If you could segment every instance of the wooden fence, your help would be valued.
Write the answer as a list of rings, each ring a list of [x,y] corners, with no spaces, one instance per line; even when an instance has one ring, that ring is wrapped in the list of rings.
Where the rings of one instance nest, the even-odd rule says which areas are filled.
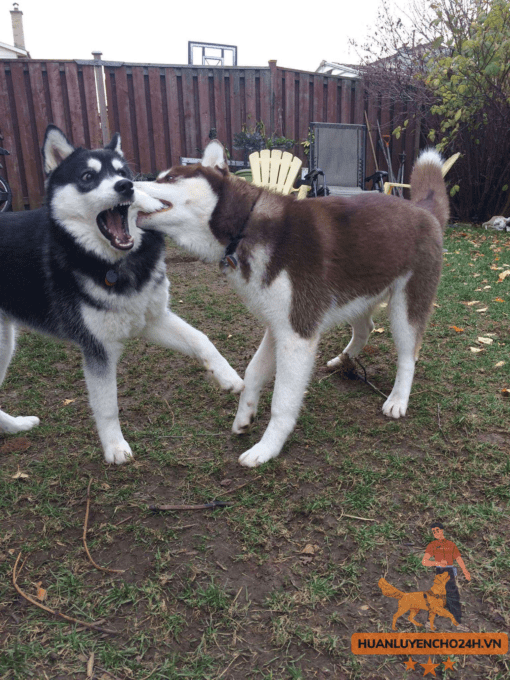
[[[180,156],[197,157],[207,142],[210,130],[216,129],[219,140],[228,147],[234,159],[243,160],[242,152],[233,149],[233,136],[245,126],[252,129],[258,121],[263,121],[267,135],[276,134],[296,140],[294,152],[306,161],[302,142],[307,140],[309,122],[369,123],[379,169],[387,169],[381,150],[377,148],[376,121],[380,122],[382,132],[389,135],[404,113],[397,103],[390,109],[383,109],[375,96],[369,100],[360,80],[343,79],[337,76],[299,71],[280,67],[272,60],[266,68],[191,66],[143,65],[93,61],[0,60],[0,144],[12,152],[5,160],[4,172],[13,190],[13,206],[15,210],[39,207],[43,203],[44,181],[40,150],[47,123],[53,123],[61,128],[75,145],[98,147],[115,131],[120,132],[125,155],[136,172],[147,173],[156,172],[179,162]],[[416,130],[409,128],[399,140],[392,137],[390,145],[395,173],[399,163],[398,155],[403,151],[407,153],[406,170],[410,168],[418,142]],[[370,140],[367,145],[367,176],[375,170]],[[101,105],[100,88],[105,88],[107,114]]]

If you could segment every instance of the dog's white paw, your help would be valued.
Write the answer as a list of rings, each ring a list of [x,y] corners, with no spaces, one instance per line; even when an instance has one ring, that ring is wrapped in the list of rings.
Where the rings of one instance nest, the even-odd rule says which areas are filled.
[[[107,446],[104,452],[105,462],[109,464],[115,464],[120,465],[129,461],[134,456],[128,443],[124,440]]]
[[[235,370],[230,367],[227,362],[227,368],[223,367],[219,370],[212,367],[208,367],[208,374],[218,385],[222,390],[236,394],[238,394],[242,392],[244,388],[244,380],[239,376]]]
[[[264,463],[277,456],[278,452],[273,451],[259,442],[259,443],[254,446],[239,457],[239,463],[244,466],[249,467],[256,467]]]
[[[232,432],[235,434],[240,435],[246,434],[250,430],[255,418],[255,409],[253,405],[240,403],[232,428]]]
[[[30,430],[34,427],[40,424],[39,418],[34,416],[25,416],[11,417],[9,416],[7,420],[2,419],[2,423],[0,427],[0,430],[10,434],[14,434]]]
[[[327,362],[327,367],[331,369],[338,367],[341,364],[342,360],[342,355],[340,355]]]
[[[391,393],[390,395],[384,404],[382,410],[384,415],[391,418],[398,419],[401,417],[405,416],[407,408],[408,401],[398,397],[398,395],[394,396]]]

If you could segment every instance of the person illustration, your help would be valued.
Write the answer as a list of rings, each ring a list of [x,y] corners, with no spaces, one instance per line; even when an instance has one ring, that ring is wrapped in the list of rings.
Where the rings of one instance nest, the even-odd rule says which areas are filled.
[[[462,571],[467,581],[471,581],[471,576],[464,563],[459,550],[453,541],[446,540],[444,536],[444,526],[441,522],[437,521],[431,525],[431,530],[435,540],[428,544],[422,562],[423,566],[434,566],[436,574],[448,572],[450,578],[446,585],[446,609],[452,614],[459,625],[458,630],[467,630],[466,626],[461,626],[462,612],[459,593],[456,581],[457,569],[454,565],[454,560]]]

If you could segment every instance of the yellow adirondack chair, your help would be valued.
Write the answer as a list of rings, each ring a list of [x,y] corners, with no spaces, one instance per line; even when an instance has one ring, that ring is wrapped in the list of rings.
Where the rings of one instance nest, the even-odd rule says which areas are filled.
[[[293,187],[302,166],[302,161],[297,157],[288,152],[283,152],[280,150],[271,150],[265,149],[258,152],[251,153],[249,157],[250,166],[252,173],[252,181],[255,185],[267,188],[271,191],[284,195],[294,192],[298,193],[297,199],[305,198],[306,194],[310,187],[303,185],[297,189]]]
[[[456,161],[460,156],[460,152],[457,152],[445,161],[442,167],[442,174],[444,178],[447,173],[451,168]],[[390,182],[384,182],[384,194],[391,194],[391,192],[394,187],[408,188],[412,185]]]

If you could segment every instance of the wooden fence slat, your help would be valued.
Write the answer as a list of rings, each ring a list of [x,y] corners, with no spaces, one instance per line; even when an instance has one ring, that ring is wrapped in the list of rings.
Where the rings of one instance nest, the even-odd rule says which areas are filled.
[[[47,61],[47,68],[48,84],[50,92],[50,99],[52,110],[52,116],[50,122],[58,127],[70,138],[70,132],[67,128],[66,120],[64,110],[64,97],[61,84],[60,71],[60,66],[58,62],[51,62]]]
[[[204,68],[198,70],[198,110],[200,113],[200,128],[199,132],[200,138],[199,148],[203,150],[209,141],[209,133],[212,126],[211,121],[211,116],[209,96],[209,70]]]
[[[300,85],[300,95],[298,107],[299,113],[299,122],[293,138],[299,143],[307,138],[310,119],[310,75],[307,73],[300,73],[299,77]]]
[[[225,76],[225,70],[214,69],[213,72],[216,127],[219,141],[231,149],[231,143],[227,136],[227,122]]]
[[[88,127],[91,148],[98,148],[103,146],[101,130],[100,120],[96,90],[95,73],[95,66],[82,65],[82,69],[84,89],[86,105],[86,109],[84,113]]]
[[[159,67],[149,67],[148,72],[149,86],[151,101],[152,126],[152,134],[154,142],[154,149],[155,167],[152,172],[159,172],[167,168],[166,147],[164,130],[166,122],[163,118],[163,108],[161,86],[161,77]]]
[[[64,64],[64,71],[67,88],[72,139],[75,146],[86,146],[84,130],[84,121],[83,117],[82,106],[79,89],[77,64],[68,62]]]
[[[134,141],[138,150],[139,166],[138,171],[142,173],[148,173],[152,171],[150,148],[152,141],[150,138],[145,89],[145,79],[143,67],[132,67],[132,77],[134,97],[133,103],[136,117],[136,138]]]
[[[296,74],[291,71],[287,70],[279,72],[285,77],[285,85],[282,89],[282,103],[281,118],[275,115],[275,134],[282,134],[288,138],[295,139],[297,135],[296,114],[299,110],[296,106]]]
[[[184,120],[185,132],[186,156],[195,158],[197,154],[196,145],[197,134],[195,120],[195,104],[194,100],[193,73],[192,69],[184,69],[182,75],[183,97]]]
[[[351,117],[350,113],[351,109],[351,82],[347,79],[341,79],[341,101],[340,122],[347,124],[351,122]]]
[[[245,89],[246,111],[246,123],[249,128],[254,128],[257,122],[256,80],[256,75],[254,70],[245,70]]]
[[[180,117],[178,97],[177,74],[175,69],[171,68],[165,68],[166,100],[166,105],[168,118],[166,124],[169,130],[170,147],[171,155],[171,165],[177,165],[179,162],[179,158],[186,155],[185,150],[182,145],[180,131]]]
[[[317,122],[324,122],[324,79],[318,75],[313,77],[313,104],[312,119]]]
[[[34,155],[40,153],[37,140],[33,140],[30,110],[25,87],[24,63],[12,63],[11,70],[15,102],[19,128],[22,154],[22,162],[24,166],[27,185],[27,201],[32,209],[41,205],[41,196],[39,186],[39,175],[37,165],[35,161]]]
[[[233,150],[233,137],[242,131],[241,110],[241,86],[240,79],[241,79],[239,70],[232,69],[230,72],[230,107],[231,129],[232,140],[233,158],[237,160],[243,160],[244,155],[242,150]]]
[[[16,141],[13,123],[14,119],[14,113],[11,109],[9,98],[6,73],[3,64],[0,68],[0,134],[4,137],[0,141],[0,145],[5,148],[10,152],[10,156],[3,156],[1,162],[4,167],[1,172],[7,179],[11,187],[13,198],[13,210],[22,210],[24,206],[23,194],[21,176],[21,171],[22,159],[19,158],[16,148]]]
[[[125,66],[121,66],[116,70],[114,83],[117,103],[118,123],[118,130],[111,126],[110,129],[119,132],[121,136],[121,145],[126,160],[133,170],[135,169],[136,155],[133,140],[133,132],[134,126],[132,125],[129,96],[127,74],[127,70]]]

